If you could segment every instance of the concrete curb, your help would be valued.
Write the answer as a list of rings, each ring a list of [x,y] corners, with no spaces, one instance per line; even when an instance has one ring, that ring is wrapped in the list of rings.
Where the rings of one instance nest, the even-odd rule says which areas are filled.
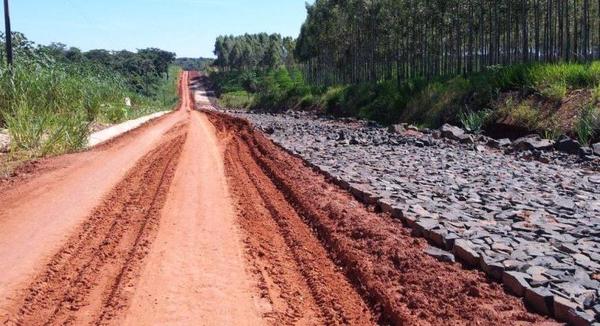
[[[88,138],[88,142],[85,148],[91,148],[115,138],[125,133],[135,129],[150,121],[160,117],[172,111],[162,111],[146,116],[133,120],[127,121],[92,134]]]

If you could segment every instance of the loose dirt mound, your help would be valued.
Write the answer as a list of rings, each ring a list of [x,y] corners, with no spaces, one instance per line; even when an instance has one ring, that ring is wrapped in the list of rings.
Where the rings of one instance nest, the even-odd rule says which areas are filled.
[[[276,248],[287,246],[310,290],[319,307],[326,308],[332,306],[338,309],[321,312],[316,316],[327,323],[369,323],[369,315],[364,311],[345,307],[361,307],[353,293],[358,293],[367,304],[377,323],[388,324],[523,324],[545,322],[544,318],[527,312],[521,301],[505,293],[499,285],[492,283],[481,273],[465,270],[457,264],[440,263],[424,253],[426,242],[411,237],[403,227],[388,217],[368,211],[348,194],[330,183],[322,176],[273,144],[244,121],[216,113],[208,113],[224,139],[228,139],[226,164],[237,193],[252,189],[246,196],[256,198],[254,191],[260,196],[258,207],[254,209],[242,198],[242,224],[247,230],[249,246],[253,257],[255,270],[262,282],[268,284],[273,275],[280,276],[276,270],[260,260],[271,261],[284,250]],[[348,283],[342,282],[338,276],[332,278],[338,282],[333,286],[317,282],[325,277],[318,273],[330,263],[321,259],[317,263],[309,260],[325,255],[331,258]],[[297,234],[308,228],[312,230],[324,248],[314,245],[309,234]],[[294,310],[282,304],[280,313],[294,321]],[[262,234],[262,224],[273,229],[268,235]],[[349,300],[335,301],[341,297]],[[300,218],[305,225],[298,225]],[[317,274],[313,279],[308,273]]]

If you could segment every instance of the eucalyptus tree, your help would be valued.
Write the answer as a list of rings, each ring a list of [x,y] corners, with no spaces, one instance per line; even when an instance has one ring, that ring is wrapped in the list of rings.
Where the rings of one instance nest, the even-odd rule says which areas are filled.
[[[296,42],[295,57],[303,66],[305,72],[312,81],[319,83],[330,83],[372,81],[394,79],[427,78],[476,72],[492,65],[525,63],[535,61],[587,61],[600,58],[600,1],[586,0],[508,0],[504,1],[488,0],[317,0],[311,5],[307,5],[307,16]]]

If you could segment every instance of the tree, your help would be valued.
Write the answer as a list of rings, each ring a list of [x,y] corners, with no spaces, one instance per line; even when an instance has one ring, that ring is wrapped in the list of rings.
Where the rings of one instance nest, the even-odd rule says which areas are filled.
[[[295,46],[294,57],[302,66],[307,79],[317,84],[350,83],[396,79],[429,78],[481,71],[491,65],[541,61],[578,60],[587,61],[600,58],[600,1],[595,5],[589,0],[402,0],[315,0],[314,4],[307,6],[307,18],[303,24]]]

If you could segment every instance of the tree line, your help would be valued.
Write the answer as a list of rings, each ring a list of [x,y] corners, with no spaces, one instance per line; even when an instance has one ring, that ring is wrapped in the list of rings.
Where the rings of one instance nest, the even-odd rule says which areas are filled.
[[[88,51],[83,51],[75,47],[69,47],[62,43],[52,43],[48,45],[37,45],[30,41],[21,33],[15,32],[12,37],[16,60],[21,61],[31,60],[72,64],[82,64],[95,65],[118,72],[126,79],[132,89],[141,94],[148,96],[152,96],[161,79],[168,78],[169,67],[175,60],[176,54],[156,48],[139,49],[135,52],[125,50],[117,51],[110,51],[102,49],[96,49]],[[0,44],[4,44],[5,35],[0,33]],[[5,64],[3,59],[2,64]]]
[[[204,57],[196,58],[189,58],[185,57],[183,58],[177,58],[174,63],[175,65],[180,66],[183,70],[190,71],[204,71],[214,63],[214,59],[210,58],[202,58]]]
[[[480,71],[489,66],[537,62],[577,61],[582,62],[600,58],[600,0],[427,0],[316,0],[313,5],[307,5],[308,16],[301,29],[294,52],[295,57],[303,66],[308,80],[318,84],[355,83],[366,81],[421,78],[456,75]]]
[[[214,53],[217,58],[213,64],[225,70],[229,70],[233,69],[242,70],[269,69],[276,68],[284,64],[291,65],[294,61],[295,40],[291,37],[283,37],[279,34],[273,34],[262,33],[258,34],[247,34],[239,36],[219,36],[216,40]]]

